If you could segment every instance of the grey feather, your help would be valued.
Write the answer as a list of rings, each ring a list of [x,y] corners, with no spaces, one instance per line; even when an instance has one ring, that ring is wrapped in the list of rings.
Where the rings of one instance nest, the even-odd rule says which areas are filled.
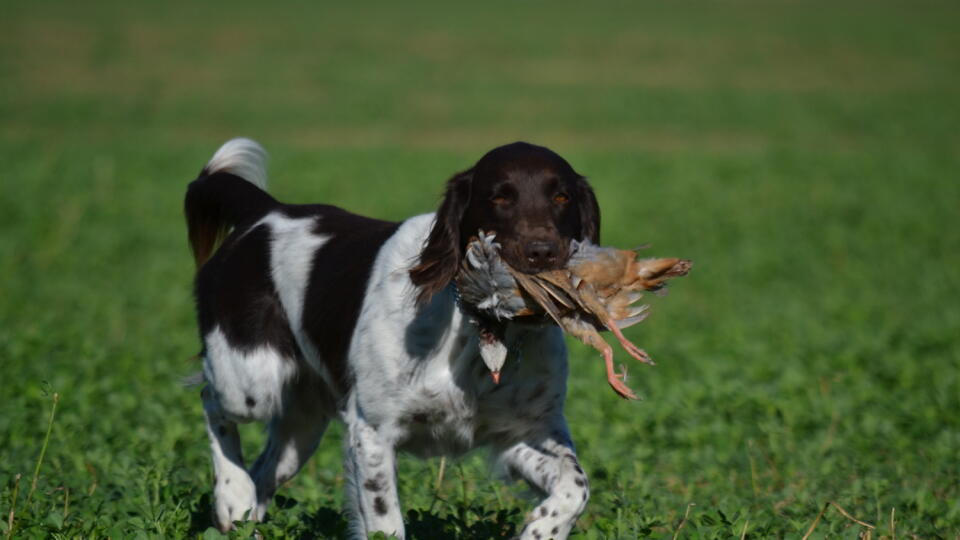
[[[499,256],[500,245],[494,241],[496,235],[480,232],[478,239],[469,243],[456,282],[461,300],[482,313],[498,320],[511,319],[527,308],[526,302],[519,291],[515,280]]]
[[[571,243],[571,254],[569,258],[568,267],[574,267],[584,262],[592,261],[596,261],[604,257],[615,258],[617,249],[613,248],[600,246],[586,241],[581,242],[574,239]]]

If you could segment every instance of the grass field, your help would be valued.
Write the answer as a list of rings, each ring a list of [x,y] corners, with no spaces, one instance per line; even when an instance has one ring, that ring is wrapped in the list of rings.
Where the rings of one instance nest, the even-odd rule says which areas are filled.
[[[573,343],[568,418],[594,493],[575,533],[581,538],[800,538],[816,523],[812,537],[960,538],[960,8],[954,2],[833,2],[487,3],[460,7],[383,3],[363,10],[301,2],[279,9],[256,4],[24,2],[4,2],[0,31],[0,537],[125,538],[210,537],[210,469],[197,389],[180,385],[198,348],[190,290],[192,270],[180,208],[184,187],[219,144],[235,134],[256,137],[272,152],[272,190],[282,200],[334,203],[367,215],[398,219],[435,208],[443,181],[495,145],[520,139],[551,146],[591,179],[604,212],[604,243],[629,246],[651,241],[653,254],[692,257],[696,266],[630,335],[660,361],[655,368],[633,367],[630,382],[645,400],[624,403],[604,384],[602,364],[591,350]],[[450,464],[438,485],[438,461],[400,460],[400,488],[411,538],[505,538],[517,531],[532,503],[524,485],[505,485],[488,474],[483,453]],[[341,428],[335,428],[302,474],[285,487],[261,530],[268,538],[342,537]],[[258,427],[248,427],[249,455],[264,438]]]

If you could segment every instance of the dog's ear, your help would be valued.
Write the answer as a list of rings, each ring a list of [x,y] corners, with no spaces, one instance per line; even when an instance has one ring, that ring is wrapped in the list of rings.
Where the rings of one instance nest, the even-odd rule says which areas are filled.
[[[462,255],[461,250],[461,222],[469,202],[473,168],[453,176],[448,182],[444,198],[436,215],[436,220],[417,264],[409,272],[411,280],[419,289],[417,296],[417,305],[424,305],[438,292],[450,283],[457,273]]]
[[[577,197],[580,220],[580,228],[581,240],[587,240],[595,244],[600,244],[600,212],[599,205],[593,191],[585,177],[580,176],[577,180],[577,188],[578,192]]]

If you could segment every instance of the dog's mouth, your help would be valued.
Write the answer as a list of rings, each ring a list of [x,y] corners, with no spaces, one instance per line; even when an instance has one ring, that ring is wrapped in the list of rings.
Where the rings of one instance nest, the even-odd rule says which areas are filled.
[[[568,262],[570,254],[569,249],[563,248],[559,248],[555,254],[551,256],[537,257],[532,257],[525,253],[521,246],[517,243],[507,243],[503,248],[501,252],[501,256],[506,263],[516,270],[523,273],[532,275],[548,271],[557,270],[565,268]]]
[[[478,229],[478,236],[471,237],[468,241],[473,241],[480,237],[489,236],[495,243],[500,259],[516,271],[526,274],[534,275],[544,272],[565,269],[574,250],[572,241],[543,241],[525,242],[503,237],[499,235],[493,230]],[[537,253],[535,249],[531,251],[531,244],[546,244],[545,252]]]
[[[518,264],[509,260],[506,262],[515,269],[523,273],[533,275],[549,271],[562,269],[565,267],[565,263],[560,263],[558,258],[547,263],[536,262],[527,260]]]

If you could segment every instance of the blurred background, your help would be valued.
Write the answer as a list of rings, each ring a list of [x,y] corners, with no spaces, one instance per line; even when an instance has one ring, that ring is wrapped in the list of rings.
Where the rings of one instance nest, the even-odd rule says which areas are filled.
[[[1,533],[18,537],[209,537],[211,474],[197,390],[179,383],[199,366],[188,359],[198,351],[191,294],[192,269],[181,212],[183,190],[218,146],[231,136],[253,136],[271,151],[271,191],[283,201],[332,203],[366,215],[397,220],[436,208],[444,181],[496,145],[523,140],[551,147],[591,180],[603,208],[603,242],[624,247],[650,242],[650,255],[691,257],[696,266],[629,336],[659,360],[656,368],[630,365],[630,384],[645,400],[623,403],[604,383],[602,362],[593,351],[572,341],[568,418],[594,493],[576,533],[585,538],[691,537],[695,538],[832,536],[960,536],[960,272],[960,135],[960,9],[955,2],[744,2],[489,2],[466,5],[376,2],[360,5],[164,2],[4,2],[0,28],[0,472]],[[399,489],[413,538],[508,538],[532,506],[524,486],[504,484],[488,473],[483,453],[449,465],[441,483],[437,461],[401,460]],[[288,484],[262,530],[268,537],[343,537],[340,428],[336,428],[304,472]],[[263,433],[250,427],[248,456],[254,456]]]

